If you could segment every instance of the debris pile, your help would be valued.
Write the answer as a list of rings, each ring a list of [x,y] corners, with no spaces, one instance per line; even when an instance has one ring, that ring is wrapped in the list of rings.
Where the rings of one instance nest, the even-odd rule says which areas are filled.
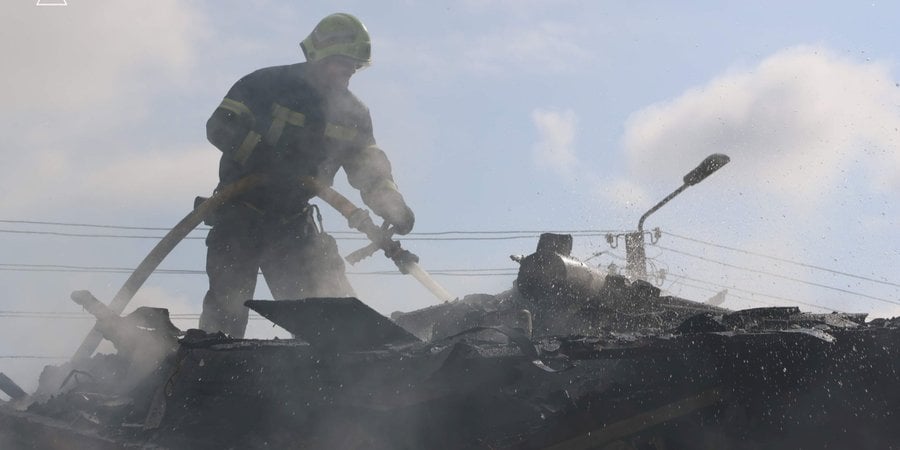
[[[77,366],[47,367],[38,393],[0,406],[0,448],[42,448],[65,442],[68,448],[98,449],[140,447],[177,449],[264,448],[484,449],[581,448],[707,448],[711,449],[886,448],[900,440],[895,414],[900,410],[900,391],[894,387],[900,365],[900,321],[879,319],[867,322],[862,314],[809,314],[791,306],[734,311],[662,295],[651,285],[600,272],[570,257],[571,237],[544,237],[536,252],[523,258],[514,289],[497,295],[474,295],[417,311],[393,314],[390,321],[354,298],[247,302],[247,306],[291,332],[297,339],[267,340],[237,339],[190,329],[183,334],[159,321],[160,313],[108,317],[87,307],[102,322],[105,338],[118,339],[116,355],[97,355]],[[135,359],[147,346],[165,349],[148,372]]]

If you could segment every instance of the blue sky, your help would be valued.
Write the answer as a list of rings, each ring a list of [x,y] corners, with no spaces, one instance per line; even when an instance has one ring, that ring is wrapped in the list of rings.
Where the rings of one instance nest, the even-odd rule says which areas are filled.
[[[257,68],[302,61],[298,43],[325,14],[340,11],[356,14],[372,33],[375,63],[352,79],[351,88],[371,109],[378,143],[390,154],[399,186],[417,215],[417,233],[452,231],[623,230],[634,229],[641,214],[681,184],[681,177],[711,152],[727,153],[732,162],[649,217],[644,228],[661,227],[664,237],[647,251],[654,268],[668,270],[661,286],[670,293],[702,301],[727,287],[727,308],[798,304],[803,310],[868,312],[874,317],[899,315],[900,211],[900,104],[896,20],[900,6],[889,2],[613,2],[478,0],[447,2],[277,1],[118,2],[69,0],[66,7],[36,7],[32,0],[0,5],[0,46],[6,58],[0,90],[0,145],[5,160],[0,169],[0,246],[2,250],[0,356],[66,356],[72,353],[92,323],[83,317],[48,317],[81,311],[68,298],[71,290],[86,289],[109,302],[128,273],[97,273],[84,267],[134,268],[157,240],[61,236],[42,233],[162,236],[162,231],[30,224],[26,221],[165,228],[174,225],[190,208],[194,195],[208,195],[216,183],[217,152],[205,139],[205,121],[234,81]],[[431,235],[411,235],[403,244],[418,254],[426,271],[504,269],[472,276],[436,276],[454,295],[500,292],[511,287],[515,266],[508,255],[531,253],[535,234],[449,235],[516,239],[435,241]],[[409,276],[361,274],[351,276],[360,298],[382,313],[428,306],[436,301]],[[167,306],[174,313],[198,313],[207,284],[202,273],[159,274],[152,276],[133,304]],[[600,265],[623,264],[624,248],[610,249],[601,234],[576,237],[574,254]],[[161,268],[202,272],[205,255],[201,229],[179,246]],[[0,370],[29,388],[47,359],[0,358]],[[350,268],[351,272],[388,272],[394,267],[380,255]],[[260,321],[251,321],[250,336],[284,335]],[[347,232],[342,218],[329,212],[326,229]],[[345,254],[364,244],[359,241],[341,240]],[[336,187],[358,200],[343,180]],[[184,329],[196,324],[189,319],[175,322]],[[73,273],[48,265],[78,266]],[[269,296],[262,283],[256,298]]]

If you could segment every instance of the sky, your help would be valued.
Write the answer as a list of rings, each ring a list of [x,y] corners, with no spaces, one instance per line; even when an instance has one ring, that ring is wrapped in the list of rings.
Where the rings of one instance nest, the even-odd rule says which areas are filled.
[[[234,81],[258,68],[303,61],[298,44],[324,15],[348,11],[363,20],[372,36],[374,63],[351,79],[351,89],[371,110],[377,141],[390,157],[397,183],[418,218],[413,233],[401,241],[453,296],[502,292],[512,287],[516,266],[509,255],[533,253],[540,231],[575,232],[574,255],[600,267],[624,266],[624,242],[612,249],[604,236],[634,230],[641,215],[682,184],[682,177],[710,153],[726,153],[732,161],[698,185],[689,188],[647,219],[644,229],[660,228],[660,239],[646,247],[651,278],[665,293],[703,302],[727,288],[723,306],[735,309],[779,305],[815,312],[865,312],[870,318],[900,316],[900,77],[896,2],[587,1],[561,0],[361,1],[155,1],[67,0],[64,6],[38,6],[36,0],[13,0],[0,4],[0,53],[6,57],[0,85],[0,288],[0,370],[31,390],[43,365],[63,362],[77,347],[93,323],[68,296],[84,288],[107,303],[160,237],[189,211],[196,195],[209,195],[215,186],[219,152],[205,139],[205,122]],[[195,327],[207,283],[204,273],[206,227],[199,228],[174,250],[128,306],[166,306],[181,329]],[[384,315],[433,305],[439,301],[380,254],[347,268],[359,298]],[[364,245],[338,214],[324,208],[326,229],[335,233],[344,255]],[[287,336],[263,320],[251,320],[248,337]],[[340,173],[335,188],[359,203],[359,198]],[[255,298],[272,298],[261,280]]]

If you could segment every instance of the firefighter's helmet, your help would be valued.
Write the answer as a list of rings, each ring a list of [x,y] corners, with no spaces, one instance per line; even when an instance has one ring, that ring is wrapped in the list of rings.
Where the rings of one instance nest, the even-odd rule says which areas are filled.
[[[348,58],[356,62],[359,67],[364,67],[371,63],[371,44],[368,31],[361,21],[352,15],[344,13],[336,13],[323,18],[316,26],[307,38],[299,43],[308,62],[315,62],[330,56],[340,56]]]

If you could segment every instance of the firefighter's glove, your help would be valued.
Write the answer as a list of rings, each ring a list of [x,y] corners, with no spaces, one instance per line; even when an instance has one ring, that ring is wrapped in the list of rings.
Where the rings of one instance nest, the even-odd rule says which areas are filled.
[[[412,230],[415,220],[414,214],[405,202],[401,194],[395,190],[385,189],[368,196],[367,204],[372,208],[374,212],[380,216],[388,223],[394,227],[394,233],[402,235],[408,234]]]
[[[402,235],[408,234],[413,228],[415,220],[414,212],[406,205],[404,203],[398,213],[392,213],[390,217],[385,218],[387,222],[393,225],[395,233]]]

